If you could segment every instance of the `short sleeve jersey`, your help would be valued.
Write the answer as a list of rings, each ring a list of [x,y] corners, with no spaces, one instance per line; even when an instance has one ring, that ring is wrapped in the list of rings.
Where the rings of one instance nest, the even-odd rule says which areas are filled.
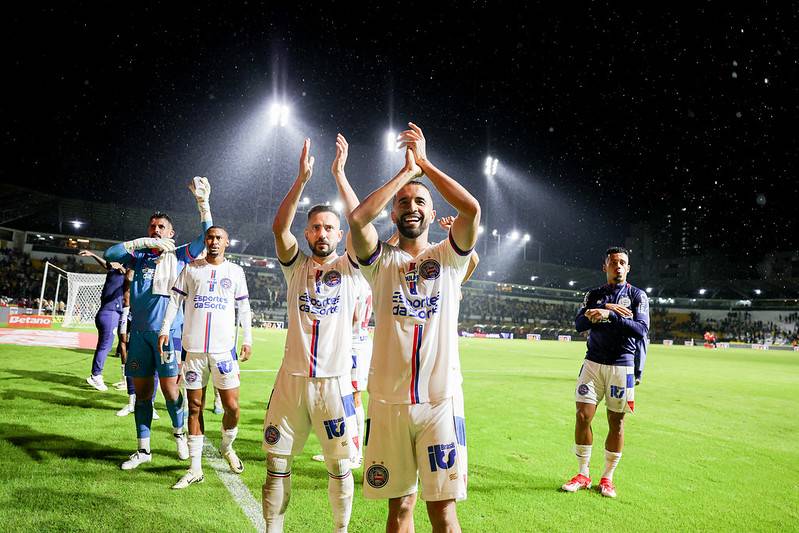
[[[209,264],[204,258],[187,265],[178,277],[172,290],[186,297],[185,306],[185,317],[182,340],[183,348],[190,352],[217,353],[230,352],[235,346],[236,322],[235,303],[249,298],[245,275],[241,267],[226,260],[218,265]]]
[[[287,283],[288,327],[282,369],[290,374],[321,378],[348,375],[351,369],[352,321],[357,289],[355,277],[360,275],[357,267],[346,254],[320,264],[299,250],[294,258],[286,264],[281,262],[281,268]]]
[[[470,252],[459,249],[450,235],[448,239],[431,245],[414,257],[397,247],[381,242],[372,257],[361,263],[361,271],[372,288],[376,327],[368,388],[371,399],[387,403],[400,404],[435,402],[450,397],[459,390],[462,382],[459,357],[457,328],[460,300],[460,285],[468,266]]]

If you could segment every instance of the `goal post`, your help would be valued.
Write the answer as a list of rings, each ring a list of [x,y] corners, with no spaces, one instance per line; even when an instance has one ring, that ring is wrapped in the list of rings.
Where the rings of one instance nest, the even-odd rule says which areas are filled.
[[[50,268],[56,275],[56,288],[54,298],[53,313],[54,317],[58,303],[58,296],[62,289],[61,278],[66,278],[66,289],[67,295],[63,323],[63,327],[88,327],[94,325],[94,318],[101,305],[101,296],[106,277],[104,274],[92,274],[68,272],[46,261],[45,265],[39,303],[38,314],[42,314],[42,309],[49,278],[54,276],[48,276]]]

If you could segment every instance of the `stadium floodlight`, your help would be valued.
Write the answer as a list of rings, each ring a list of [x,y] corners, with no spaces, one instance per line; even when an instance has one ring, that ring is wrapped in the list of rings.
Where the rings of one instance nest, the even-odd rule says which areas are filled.
[[[498,159],[494,158],[489,155],[486,159],[484,163],[484,173],[486,177],[491,177],[496,175],[498,166]]]
[[[570,280],[568,283],[570,287],[573,287],[577,282],[574,280]]]
[[[491,234],[492,236],[497,237],[498,235],[498,231],[497,229],[493,229],[492,233]]]
[[[493,277],[493,276],[495,272],[496,271],[490,270],[487,273],[487,274],[489,277]]]
[[[82,221],[75,219],[77,220],[74,220],[70,221],[71,225],[76,229],[80,229],[84,224]]]
[[[707,291],[706,289],[702,288],[700,289],[698,290],[700,291],[698,291],[700,295],[705,295]]]
[[[310,200],[309,197],[305,196],[301,201],[301,205],[306,206],[310,204]]]
[[[531,237],[529,233],[525,233],[523,237],[523,241],[526,243],[530,241],[531,239]]]
[[[271,126],[278,126],[285,127],[288,123],[290,112],[290,108],[286,105],[275,102],[271,104],[269,112],[269,121]]]
[[[382,209],[384,210],[381,210],[377,217],[377,219],[383,219],[388,217],[388,212],[386,209]]]
[[[539,277],[535,275],[532,275],[530,278],[531,281],[536,281]]]
[[[762,294],[762,290],[760,289],[755,289],[754,292],[756,295],[760,295]]]
[[[335,211],[340,212],[343,210],[344,204],[339,200],[337,200],[333,202],[333,207]]]
[[[515,241],[519,239],[520,235],[519,231],[515,230],[512,230],[508,237],[511,241]]]
[[[481,224],[478,228],[478,235],[484,233],[485,229],[486,228],[482,225]]]
[[[385,150],[388,152],[395,152],[399,151],[399,144],[397,140],[397,136],[396,132],[390,130],[386,133],[385,140]]]
[[[651,294],[653,290],[653,288],[651,287],[647,287],[645,290],[647,294]]]
[[[236,246],[239,242],[239,240],[235,239],[231,239],[230,242],[231,247]]]

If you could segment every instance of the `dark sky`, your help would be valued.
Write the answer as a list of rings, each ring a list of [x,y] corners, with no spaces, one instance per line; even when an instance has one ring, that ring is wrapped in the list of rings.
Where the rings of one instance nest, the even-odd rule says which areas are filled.
[[[265,220],[296,174],[296,162],[302,137],[311,137],[318,164],[307,193],[314,201],[333,198],[334,185],[329,173],[337,130],[348,136],[351,146],[350,178],[359,196],[365,196],[401,166],[401,156],[383,151],[385,132],[412,120],[424,128],[433,162],[468,186],[481,201],[488,228],[518,229],[543,242],[544,260],[576,265],[592,264],[608,244],[624,242],[634,223],[646,223],[664,239],[659,254],[674,254],[684,225],[691,225],[695,253],[718,250],[750,261],[765,252],[797,248],[797,57],[797,9],[764,2],[738,12],[723,2],[701,3],[680,11],[646,11],[613,2],[521,8],[514,3],[474,2],[458,9],[398,4],[355,11],[352,3],[329,3],[325,9],[285,2],[229,8],[185,4],[185,9],[114,6],[113,10],[92,7],[12,8],[4,14],[4,74],[2,106],[2,181],[72,197],[189,210],[193,205],[184,185],[193,174],[208,175],[214,187],[212,206],[220,214]],[[269,130],[264,113],[275,94],[292,105],[292,127]],[[500,159],[499,173],[487,184],[482,163],[488,153]],[[452,212],[439,202],[440,215]]]

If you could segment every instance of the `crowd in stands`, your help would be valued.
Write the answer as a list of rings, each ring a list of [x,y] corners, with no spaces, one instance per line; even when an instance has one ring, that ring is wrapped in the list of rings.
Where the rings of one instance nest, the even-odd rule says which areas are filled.
[[[778,316],[777,322],[753,320],[750,312],[730,311],[723,319],[719,320],[710,318],[702,321],[697,313],[692,313],[691,328],[694,332],[714,331],[719,341],[782,345],[787,344],[797,344],[799,340],[799,313],[795,312]]]
[[[515,327],[527,330],[543,327],[568,330],[573,330],[576,311],[580,305],[576,303],[552,303],[529,299],[487,295],[475,293],[465,293],[461,303],[460,320],[465,323],[474,322],[486,325],[494,325],[510,329]]]

